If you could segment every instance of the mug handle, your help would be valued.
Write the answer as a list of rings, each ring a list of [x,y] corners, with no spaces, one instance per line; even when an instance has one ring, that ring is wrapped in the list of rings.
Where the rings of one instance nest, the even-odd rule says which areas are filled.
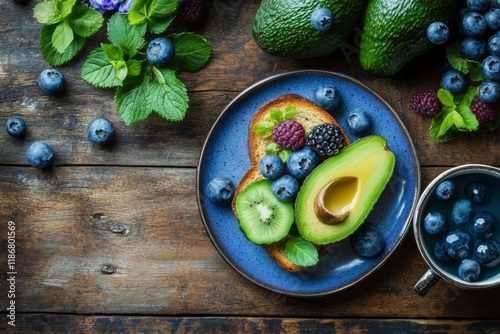
[[[419,280],[415,285],[414,288],[415,292],[421,296],[425,296],[435,284],[439,281],[440,277],[439,275],[438,275],[433,271],[429,268],[426,272]]]

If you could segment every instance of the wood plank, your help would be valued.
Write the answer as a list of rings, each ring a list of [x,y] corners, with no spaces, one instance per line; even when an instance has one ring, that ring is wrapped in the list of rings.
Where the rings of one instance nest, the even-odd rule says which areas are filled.
[[[488,291],[477,292],[459,291],[440,281],[426,298],[422,298],[413,291],[413,285],[427,268],[420,256],[410,233],[398,250],[381,269],[354,287],[328,297],[309,299],[288,297],[261,288],[246,280],[225,263],[208,238],[197,209],[194,168],[60,167],[45,171],[28,168],[0,166],[0,221],[4,224],[0,236],[1,244],[6,245],[6,222],[16,222],[16,269],[16,302],[18,312],[40,313],[119,314],[170,314],[280,316],[284,314],[294,317],[362,317],[368,314],[372,317],[465,317],[497,318],[497,295]],[[426,180],[443,170],[425,168],[424,173]],[[0,279],[0,291],[8,291],[8,281]],[[7,252],[1,251],[0,263],[6,263]]]
[[[9,333],[29,333],[33,332],[54,333],[144,333],[248,333],[294,333],[301,334],[312,333],[316,334],[325,333],[349,334],[360,333],[434,333],[439,332],[461,334],[480,334],[497,333],[500,326],[500,320],[465,320],[443,319],[370,319],[329,318],[324,319],[310,318],[224,317],[166,317],[112,316],[90,315],[90,316],[43,314],[20,314],[16,320],[14,328],[8,328],[4,321],[0,325],[0,330],[10,330]]]

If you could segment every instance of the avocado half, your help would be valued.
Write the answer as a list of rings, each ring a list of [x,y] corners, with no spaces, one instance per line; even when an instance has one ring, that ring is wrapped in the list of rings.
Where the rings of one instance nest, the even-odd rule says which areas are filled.
[[[295,203],[295,218],[299,232],[304,239],[316,244],[322,245],[339,241],[349,236],[363,223],[374,206],[392,175],[395,164],[395,154],[388,148],[386,139],[378,135],[372,135],[356,141],[345,148],[338,154],[326,160],[305,179]],[[349,207],[348,214],[341,217],[340,221],[328,222],[318,217],[317,206],[319,196],[324,196],[326,207],[330,206],[334,212],[336,206],[345,205]],[[333,187],[328,186],[335,183]]]

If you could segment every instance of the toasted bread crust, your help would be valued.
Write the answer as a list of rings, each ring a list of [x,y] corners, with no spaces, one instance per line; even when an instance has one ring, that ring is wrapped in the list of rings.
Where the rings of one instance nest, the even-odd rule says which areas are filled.
[[[264,179],[259,170],[259,162],[262,156],[265,155],[265,149],[272,141],[271,137],[265,138],[258,136],[251,131],[256,123],[267,120],[271,109],[278,108],[284,111],[286,107],[293,106],[297,107],[297,114],[292,118],[302,124],[307,132],[311,130],[314,126],[325,123],[329,123],[337,125],[343,132],[346,145],[351,142],[341,127],[332,115],[312,102],[298,95],[292,94],[286,94],[272,100],[263,105],[254,115],[250,123],[249,130],[248,144],[249,154],[252,165],[244,175],[236,188],[234,196],[231,204],[233,212],[237,218],[237,213],[235,207],[235,201],[238,194],[248,185],[253,182]],[[273,260],[282,268],[290,272],[300,272],[307,268],[295,264],[285,255],[286,239],[269,245],[261,245],[264,249]]]
[[[272,100],[263,105],[254,115],[249,126],[249,131],[248,146],[250,159],[252,164],[257,164],[265,153],[265,149],[272,141],[271,137],[264,138],[253,133],[252,128],[258,123],[262,121],[266,121],[272,108],[277,108],[284,111],[286,107],[293,106],[297,107],[297,113],[292,119],[302,124],[307,132],[311,130],[315,126],[324,123],[331,123],[341,127],[332,115],[309,100],[298,95],[292,94],[286,94]],[[348,139],[344,132],[345,139]]]

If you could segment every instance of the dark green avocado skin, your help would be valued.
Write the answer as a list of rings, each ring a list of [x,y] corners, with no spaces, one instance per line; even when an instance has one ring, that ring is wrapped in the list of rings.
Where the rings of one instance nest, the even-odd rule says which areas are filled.
[[[354,33],[354,28],[359,25],[364,7],[364,0],[263,0],[256,13],[252,28],[252,34],[259,47],[269,54],[286,58],[299,59],[311,58],[326,55],[334,51],[348,38]],[[327,32],[320,32],[313,27],[310,20],[311,15],[314,10],[322,7],[330,8],[333,16],[332,26]]]
[[[428,51],[433,46],[427,38],[426,30],[429,24],[436,21],[443,22],[451,28],[457,13],[457,0],[370,0],[365,11],[365,15],[362,29],[360,49],[360,62],[363,68],[374,75],[382,77],[388,77],[397,73],[407,64],[418,56]]]

